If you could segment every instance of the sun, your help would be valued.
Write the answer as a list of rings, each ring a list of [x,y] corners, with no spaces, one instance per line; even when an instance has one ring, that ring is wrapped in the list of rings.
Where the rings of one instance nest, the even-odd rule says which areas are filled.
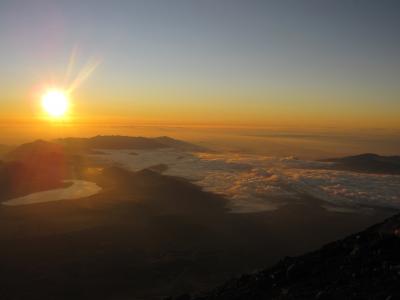
[[[42,106],[45,112],[50,115],[50,116],[55,118],[59,118],[63,116],[67,113],[69,104],[68,98],[65,92],[58,90],[48,90],[42,97]]]

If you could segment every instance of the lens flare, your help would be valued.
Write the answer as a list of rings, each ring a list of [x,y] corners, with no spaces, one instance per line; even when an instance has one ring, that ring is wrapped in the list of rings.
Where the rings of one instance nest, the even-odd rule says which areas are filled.
[[[42,91],[47,91],[43,94],[40,94],[41,104],[42,108],[48,119],[53,120],[59,120],[66,121],[71,120],[72,116],[70,110],[71,102],[69,98],[79,86],[81,86],[92,74],[101,62],[99,58],[93,57],[87,61],[87,63],[77,70],[76,66],[78,59],[78,47],[74,47],[66,67],[65,73],[63,78],[56,78],[59,76],[54,76],[50,79],[47,79],[48,83],[43,85],[40,89]]]

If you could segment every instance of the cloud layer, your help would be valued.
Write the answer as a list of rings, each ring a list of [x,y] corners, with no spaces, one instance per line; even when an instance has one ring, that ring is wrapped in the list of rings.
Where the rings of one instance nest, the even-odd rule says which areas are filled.
[[[145,151],[113,150],[102,150],[106,155],[98,155],[94,157],[110,164],[117,164],[134,171],[160,164],[165,164],[169,167],[165,174],[186,178],[201,186],[206,190],[221,194],[231,200],[230,205],[232,212],[253,212],[277,209],[281,206],[303,194],[309,195],[325,201],[335,206],[352,208],[369,207],[386,207],[400,209],[400,176],[389,175],[363,174],[344,171],[326,170],[331,163],[299,160],[292,157],[285,158],[234,154],[195,154],[168,149]]]

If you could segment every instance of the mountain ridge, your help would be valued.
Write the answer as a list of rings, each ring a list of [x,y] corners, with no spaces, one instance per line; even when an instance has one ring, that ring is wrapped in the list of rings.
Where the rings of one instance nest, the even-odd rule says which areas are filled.
[[[151,137],[131,136],[109,135],[99,135],[88,138],[74,138],[72,137],[54,140],[55,142],[71,148],[79,148],[88,150],[101,149],[131,149],[152,150],[166,148],[173,148],[185,151],[203,152],[208,150],[206,148],[193,144],[165,136],[150,138]]]
[[[231,280],[214,290],[195,296],[185,295],[175,298],[166,298],[166,300],[235,300],[278,299],[399,299],[400,293],[400,213],[374,225],[361,232],[349,236],[343,239],[327,244],[318,250],[295,257],[287,257],[278,262],[275,266],[252,274],[243,275],[239,278]]]

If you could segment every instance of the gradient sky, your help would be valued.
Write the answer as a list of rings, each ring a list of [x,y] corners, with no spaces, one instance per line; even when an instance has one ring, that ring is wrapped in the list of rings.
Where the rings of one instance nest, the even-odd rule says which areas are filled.
[[[260,126],[325,126],[400,129],[400,2],[395,0],[322,1],[214,0],[159,0],[69,1],[0,0],[0,40],[1,120],[28,120],[38,115],[40,91],[51,84],[61,85],[71,53],[77,52],[76,72],[89,61],[102,61],[90,77],[77,88],[72,95],[74,119],[183,124],[255,125]]]

